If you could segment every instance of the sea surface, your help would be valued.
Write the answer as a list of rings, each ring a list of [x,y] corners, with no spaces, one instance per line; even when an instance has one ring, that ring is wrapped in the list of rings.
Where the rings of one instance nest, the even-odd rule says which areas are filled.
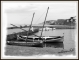
[[[76,47],[75,46],[75,29],[55,29],[57,30],[44,31],[43,32],[42,36],[64,36],[64,42],[63,43],[64,49],[68,49]],[[41,31],[37,33],[36,33],[39,37],[41,34],[40,35],[41,32]],[[64,34],[63,35],[63,33],[64,33]],[[56,43],[56,45],[57,45],[57,44]],[[62,45],[62,44],[61,43],[61,45]],[[59,46],[59,45],[58,44],[58,46]]]
[[[51,43],[51,44],[43,44],[43,48],[40,48],[39,47],[37,48],[37,47],[35,48],[35,47],[33,47],[31,48],[31,47],[25,47],[27,53],[25,55],[27,55],[27,53],[30,54],[30,52],[27,52],[28,49],[29,49],[29,51],[31,50],[31,52],[34,54],[34,53],[36,53],[36,52],[40,54],[42,54],[44,51],[46,53],[48,52],[48,53],[53,53],[53,52],[60,52],[61,50],[63,50],[63,49],[69,51],[70,49],[74,49],[75,48],[75,42],[76,40],[75,40],[75,35],[76,33],[75,33],[75,29],[55,29],[55,30],[43,31],[43,33],[42,36],[64,36],[64,42],[63,43]],[[10,29],[10,30],[8,30],[8,33],[12,33],[15,32],[15,31],[18,32],[18,31],[22,31],[20,29],[13,29],[12,30]],[[13,48],[11,46],[7,46],[6,54],[9,54],[13,52],[8,53],[9,52],[9,49],[11,50],[11,47],[13,51]],[[19,53],[17,50],[17,49],[19,49],[19,47],[20,47],[21,50],[24,51],[22,50],[24,47],[22,47],[22,49],[21,49],[20,45],[18,48],[15,49],[15,46],[14,49],[16,50],[16,53],[18,52]],[[41,35],[41,31],[39,31],[38,33],[34,33],[39,36]],[[34,51],[32,52],[32,50]],[[54,51],[52,52],[52,51]],[[64,34],[63,33],[64,33]],[[33,35],[32,35],[33,36]],[[27,48],[27,49],[26,49]],[[39,49],[38,49],[39,48]],[[40,52],[41,51],[41,52]],[[46,52],[45,51],[46,51]],[[21,52],[20,53],[21,53]],[[14,54],[14,53],[13,54]]]

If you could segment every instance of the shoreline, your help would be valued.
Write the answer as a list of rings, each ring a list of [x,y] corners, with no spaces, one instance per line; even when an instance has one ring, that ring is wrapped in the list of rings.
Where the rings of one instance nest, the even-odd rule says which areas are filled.
[[[60,29],[75,29],[76,27],[77,26],[73,26],[63,25],[46,25],[45,27],[53,28]],[[25,28],[29,28],[29,26],[25,27],[9,27],[6,29],[14,29]],[[39,25],[37,26],[33,26],[31,27],[38,28],[42,28],[44,26]]]

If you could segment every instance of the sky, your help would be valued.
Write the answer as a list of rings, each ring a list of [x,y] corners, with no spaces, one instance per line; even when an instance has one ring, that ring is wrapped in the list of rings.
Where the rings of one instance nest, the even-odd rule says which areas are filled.
[[[36,24],[44,22],[47,10],[48,6],[49,8],[46,20],[52,20],[63,19],[67,19],[73,16],[77,16],[77,2],[75,1],[69,2],[71,1],[66,2],[68,1],[53,1],[45,2],[37,1],[33,2],[35,1],[32,1],[28,2],[30,1],[27,1],[23,2],[2,2],[2,8],[3,10],[2,11],[6,14],[7,22],[8,26],[10,24],[30,24],[33,16],[34,11],[35,13],[33,21],[33,24]]]

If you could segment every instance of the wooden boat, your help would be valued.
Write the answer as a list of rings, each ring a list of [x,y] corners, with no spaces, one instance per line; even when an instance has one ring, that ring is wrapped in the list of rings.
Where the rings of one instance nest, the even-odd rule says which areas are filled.
[[[37,44],[39,45],[39,43],[41,44],[42,43],[44,42],[44,43],[49,43],[50,42],[51,43],[51,42],[63,42],[64,41],[64,36],[42,36],[42,33],[43,33],[43,28],[44,28],[45,22],[46,21],[46,17],[47,17],[48,9],[50,8],[48,7],[44,23],[43,25],[43,28],[42,27],[41,36],[38,36],[37,35],[35,37],[32,37],[32,36],[28,36],[28,33],[27,36],[23,36],[23,35],[17,35],[17,41],[26,41],[25,43],[27,44],[26,42],[31,42],[31,44],[34,44],[35,41],[35,46]],[[31,22],[31,25],[30,25],[29,31],[31,28],[32,27],[32,22]],[[33,21],[33,18],[32,18],[32,21]],[[42,41],[40,42],[40,41]],[[23,30],[23,29],[22,30]],[[39,42],[39,43],[38,42]]]
[[[39,36],[31,37],[33,36],[29,37],[28,35],[26,36],[17,35],[17,40],[23,40],[31,42],[35,41],[36,42],[41,40],[46,43],[51,42],[63,42],[64,41],[63,37],[64,39],[64,36],[51,36],[45,37],[47,36],[42,36],[43,30],[45,23],[48,11],[49,7],[48,7],[45,19],[41,33],[41,36]]]
[[[38,41],[30,41],[18,40],[14,40],[10,39],[12,40],[7,40],[6,44],[7,43],[9,45],[15,45],[28,46],[41,46],[43,42],[42,40]],[[29,30],[29,32],[28,32],[24,29],[20,28],[22,30],[26,32],[27,32],[27,36],[28,38],[28,34],[30,31],[32,24],[33,18],[32,19],[31,24]],[[33,17],[34,17],[35,12],[34,14],[33,12]],[[16,25],[10,24],[13,26],[14,26]],[[16,26],[16,27],[17,27],[18,26]],[[16,35],[17,35],[17,34],[16,33]]]
[[[33,42],[37,42],[41,40],[46,43],[47,43],[51,42],[49,43],[56,42],[63,42],[64,40],[64,36],[51,36],[45,37],[47,36],[37,37],[33,37],[31,36],[27,38],[27,36],[22,36],[18,35],[17,38],[17,40],[22,41]]]
[[[35,42],[31,42],[21,41],[7,41],[6,45],[7,44],[8,45],[12,45],[25,46],[38,46],[39,47],[40,46],[41,48],[42,44],[42,41]]]

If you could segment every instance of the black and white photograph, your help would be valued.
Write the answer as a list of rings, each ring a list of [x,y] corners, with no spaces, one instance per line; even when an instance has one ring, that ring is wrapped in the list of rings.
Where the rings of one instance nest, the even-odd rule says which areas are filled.
[[[77,59],[78,57],[78,2],[76,1],[1,1],[1,58],[8,59],[40,59]]]

